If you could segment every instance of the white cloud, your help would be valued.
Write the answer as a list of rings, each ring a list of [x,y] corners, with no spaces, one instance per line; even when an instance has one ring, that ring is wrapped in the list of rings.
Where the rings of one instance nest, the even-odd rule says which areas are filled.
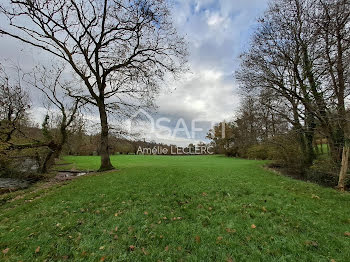
[[[207,12],[207,16],[208,16],[207,20],[207,24],[210,26],[214,27],[221,26],[222,24],[225,20],[225,18],[221,16],[216,12],[214,13],[210,13],[208,10]]]
[[[186,121],[190,121],[194,119],[204,119],[210,121],[217,121],[228,120],[233,116],[239,102],[238,90],[233,77],[233,73],[238,64],[238,56],[243,49],[247,48],[249,37],[255,24],[256,18],[262,14],[267,5],[268,0],[171,0],[173,4],[173,20],[180,33],[184,35],[189,43],[189,65],[191,69],[191,73],[182,76],[180,80],[171,84],[172,93],[166,90],[161,93],[157,100],[159,108],[157,113],[158,117],[166,116],[173,119],[176,124],[177,119],[182,118]],[[163,142],[183,145],[195,141],[205,140],[205,130],[202,136],[190,139],[179,137],[174,138],[159,130],[147,134],[148,129],[146,125],[143,130],[147,139]],[[23,61],[23,52],[17,52],[25,46],[13,40],[6,40],[1,37],[2,45],[0,56],[5,57],[14,57]],[[38,107],[38,113],[42,114]],[[89,116],[95,120],[95,116]],[[172,124],[172,129],[176,125]]]
[[[174,130],[177,120],[183,117],[188,125],[192,119],[205,120],[211,122],[218,122],[224,120],[230,120],[234,115],[235,109],[237,109],[240,101],[239,92],[235,83],[233,73],[239,62],[238,57],[240,53],[248,44],[252,28],[256,22],[256,18],[261,15],[267,4],[267,0],[181,0],[177,0],[173,11],[174,15],[174,21],[180,33],[185,35],[189,44],[190,57],[189,62],[191,73],[184,75],[181,80],[172,84],[172,93],[167,90],[161,93],[157,100],[158,110],[156,117],[169,117],[172,121],[171,125]],[[193,138],[173,137],[158,130],[146,133],[150,130],[148,126],[142,130],[145,137],[161,142],[186,145],[192,142],[204,141],[208,128],[202,132],[201,136]]]

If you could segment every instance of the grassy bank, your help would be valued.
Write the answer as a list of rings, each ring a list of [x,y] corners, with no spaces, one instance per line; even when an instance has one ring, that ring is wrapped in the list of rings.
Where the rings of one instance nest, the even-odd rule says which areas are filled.
[[[350,231],[350,193],[342,194],[330,189],[280,176],[263,168],[264,162],[227,158],[220,156],[193,156],[184,157],[152,156],[120,156],[111,158],[118,170],[79,178],[64,185],[60,185],[26,194],[14,201],[3,204],[0,208],[0,250],[7,254],[0,253],[0,260],[7,261],[54,261],[68,259],[76,261],[217,261],[330,261],[350,261],[350,237],[345,233]],[[69,167],[86,170],[98,169],[99,157],[66,157],[65,161],[72,163]]]

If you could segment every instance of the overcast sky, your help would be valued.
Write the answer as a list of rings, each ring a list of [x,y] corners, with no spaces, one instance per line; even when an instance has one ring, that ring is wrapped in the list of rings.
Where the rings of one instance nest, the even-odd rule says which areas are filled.
[[[173,13],[174,21],[180,33],[185,35],[189,45],[190,56],[189,61],[191,73],[173,86],[175,90],[161,94],[158,100],[158,116],[166,117],[171,119],[170,127],[175,128],[179,118],[183,118],[191,132],[191,120],[196,119],[204,121],[216,122],[232,119],[239,104],[239,91],[234,81],[234,72],[239,64],[239,54],[248,47],[251,35],[255,28],[257,18],[262,15],[267,6],[268,0],[179,0],[175,1]],[[208,123],[200,123],[195,125],[203,128],[203,132],[196,132],[196,137],[187,140],[185,132],[177,132],[175,138],[170,139],[157,133],[158,140],[168,140],[178,144],[188,144],[189,140],[194,142],[203,141],[208,130]]]
[[[155,118],[166,118],[160,124],[171,129],[157,128],[152,128],[150,122],[141,126],[142,138],[170,144],[187,145],[191,142],[205,141],[205,136],[212,122],[232,119],[239,105],[239,91],[235,83],[233,74],[239,63],[238,55],[248,47],[251,35],[256,25],[256,19],[262,15],[267,6],[268,0],[169,0],[172,2],[173,20],[180,34],[184,35],[189,45],[189,62],[190,72],[182,77],[175,83],[171,83],[167,89],[163,91],[157,99],[158,110],[150,114]],[[39,54],[14,40],[1,37],[0,58],[15,61],[25,68],[30,68]],[[40,120],[44,111],[37,106],[33,108],[33,117]],[[192,135],[191,124],[192,120],[197,120],[194,127],[204,129]],[[185,122],[191,137],[188,137],[184,124]],[[173,132],[176,126],[178,131]]]

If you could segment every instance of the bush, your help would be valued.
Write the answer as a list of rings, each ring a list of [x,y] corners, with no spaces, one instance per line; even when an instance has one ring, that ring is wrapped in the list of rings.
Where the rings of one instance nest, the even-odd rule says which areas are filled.
[[[259,145],[254,145],[248,148],[245,156],[250,159],[258,159],[262,160],[271,159],[271,153],[270,155],[271,147],[266,144],[257,144]]]
[[[269,142],[270,148],[270,158],[275,160],[276,164],[282,166],[286,168],[294,171],[299,174],[303,174],[305,170],[304,157],[297,140],[292,134],[281,136],[275,137]]]
[[[338,185],[339,173],[339,167],[333,163],[331,159],[329,158],[325,158],[323,159],[319,159],[314,161],[313,165],[306,171],[306,179],[312,182],[313,182],[326,186],[335,187]],[[350,188],[350,176],[348,173],[345,182],[345,184],[346,188]]]
[[[237,147],[232,147],[224,149],[225,155],[229,157],[239,157],[239,155]]]

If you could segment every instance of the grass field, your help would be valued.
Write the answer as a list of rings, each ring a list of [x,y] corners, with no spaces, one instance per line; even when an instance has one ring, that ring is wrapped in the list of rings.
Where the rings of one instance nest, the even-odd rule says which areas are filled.
[[[266,170],[262,167],[265,162],[226,158],[221,156],[168,157],[164,156],[113,156],[112,162],[120,170],[81,177],[68,183],[30,191],[10,202],[3,203],[0,209],[0,252],[0,261],[58,261],[62,260],[81,261],[336,261],[350,261],[350,238],[346,232],[350,232],[350,194],[287,178]],[[81,169],[98,169],[99,157],[65,157],[66,162],[73,162],[75,167]]]

